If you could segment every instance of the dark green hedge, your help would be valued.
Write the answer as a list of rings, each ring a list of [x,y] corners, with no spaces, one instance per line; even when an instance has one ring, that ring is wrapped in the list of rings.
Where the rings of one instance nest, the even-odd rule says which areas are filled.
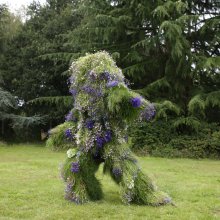
[[[172,120],[167,122],[165,121],[159,121],[147,123],[138,123],[134,124],[130,127],[129,132],[131,139],[131,147],[137,154],[167,157],[177,157],[200,158],[220,158],[220,126],[214,123],[210,124],[203,122],[200,126],[197,132],[193,132],[192,129],[185,127],[185,129],[180,131],[172,125],[175,123]]]

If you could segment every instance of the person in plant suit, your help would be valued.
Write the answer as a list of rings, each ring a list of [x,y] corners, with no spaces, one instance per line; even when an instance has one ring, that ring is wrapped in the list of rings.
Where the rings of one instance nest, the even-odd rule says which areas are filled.
[[[103,51],[93,54],[89,54],[76,60],[70,67],[71,76],[69,80],[70,86],[70,92],[74,98],[74,107],[66,117],[66,123],[70,123],[68,128],[64,132],[66,139],[72,143],[72,147],[67,152],[67,159],[62,168],[62,176],[66,184],[65,198],[78,204],[93,200],[100,200],[103,195],[100,183],[94,175],[101,163],[104,163],[104,173],[109,173],[114,181],[119,184],[122,201],[127,204],[132,203],[150,205],[163,205],[171,202],[171,198],[166,194],[158,190],[149,177],[144,174],[138,164],[137,159],[128,147],[127,126],[135,120],[143,121],[151,119],[155,114],[155,109],[153,105],[138,94],[130,90],[126,84],[121,69],[118,68],[109,54]],[[54,138],[52,133],[50,138]]]

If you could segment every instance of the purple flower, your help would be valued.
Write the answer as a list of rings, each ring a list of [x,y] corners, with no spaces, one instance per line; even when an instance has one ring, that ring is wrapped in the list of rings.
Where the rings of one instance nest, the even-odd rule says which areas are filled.
[[[166,197],[165,199],[164,197],[164,204],[166,204],[171,203],[172,199],[170,197]]]
[[[110,130],[109,130],[105,132],[105,140],[106,142],[110,142],[112,138],[112,135]]]
[[[68,140],[72,140],[73,138],[71,129],[70,128],[65,131],[65,135]]]
[[[65,190],[65,199],[69,200],[76,203],[77,204],[81,204],[82,202],[79,197],[73,190],[74,183],[73,185],[72,181],[71,183],[68,183]]]
[[[69,91],[72,96],[75,96],[77,94],[77,90],[73,89],[70,89]]]
[[[82,90],[87,93],[90,94],[94,93],[95,92],[94,88],[91,87],[87,85],[86,85],[82,87]]]
[[[74,173],[78,173],[79,172],[80,166],[78,162],[72,162],[71,167],[71,172]]]
[[[140,117],[141,115],[141,119],[149,121],[150,120],[155,116],[156,112],[155,108],[153,104],[150,104],[142,111]]]
[[[70,111],[65,117],[65,121],[71,121],[73,117],[73,113]]]
[[[109,88],[114,87],[118,85],[118,81],[111,81],[107,83],[107,87]]]
[[[93,120],[87,119],[85,123],[85,126],[89,129],[91,130],[94,126],[94,122],[95,123]]]
[[[142,102],[140,97],[136,97],[131,99],[131,103],[134,108],[140,107],[142,103]]]
[[[71,193],[72,191],[73,185],[72,181],[70,184],[69,182],[66,186],[66,188],[65,192],[67,193]]]
[[[112,169],[112,173],[113,173],[115,177],[120,177],[122,175],[122,171],[121,168],[118,168],[116,167]]]
[[[99,97],[103,96],[103,92],[100,88],[100,90],[96,90],[95,94],[98,98]]]
[[[133,199],[133,197],[132,192],[129,191],[123,195],[123,199],[126,203],[130,203]]]
[[[99,135],[96,139],[96,143],[98,148],[102,148],[103,146],[106,142],[104,138],[100,136]]]
[[[72,112],[71,110],[65,117],[65,121],[70,121],[77,122],[77,116],[76,118]]]
[[[107,80],[107,82],[110,78],[110,73],[106,71],[102,73],[100,78],[104,80]]]
[[[71,182],[72,183],[67,183],[65,191],[65,199],[71,200],[72,196],[73,183]]]

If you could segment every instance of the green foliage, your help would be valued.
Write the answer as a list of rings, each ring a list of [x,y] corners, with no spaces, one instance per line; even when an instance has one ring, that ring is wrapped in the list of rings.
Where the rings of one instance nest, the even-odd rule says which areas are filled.
[[[151,94],[156,91],[159,93],[160,91],[164,91],[169,92],[170,86],[170,85],[166,78],[165,77],[160,79],[159,79],[154,82],[151,83],[146,87],[137,91],[141,93],[141,94],[149,96],[149,94]]]
[[[192,117],[206,121],[219,122],[220,104],[219,98],[220,84],[219,68],[220,64],[219,53],[219,5],[214,1],[181,0],[155,1],[137,0],[127,1],[73,0],[49,0],[44,6],[33,2],[28,8],[27,14],[29,19],[22,23],[19,18],[11,13],[5,5],[0,5],[0,77],[1,87],[15,95],[23,103],[22,114],[27,115],[41,114],[46,115],[53,125],[61,123],[71,101],[69,97],[66,82],[69,75],[68,69],[69,63],[88,52],[105,50],[112,54],[125,75],[131,81],[132,89],[156,103],[157,109],[157,119],[163,118],[169,121],[174,117],[178,118],[176,124],[180,123],[179,116],[185,118]],[[127,119],[132,118],[134,112],[129,111],[128,103],[123,101],[120,107],[127,111]],[[0,106],[14,106],[10,99],[0,99]],[[97,71],[102,71],[106,68],[113,69],[104,62]],[[87,66],[81,66],[82,70],[92,65],[88,59]],[[5,119],[11,116],[5,114]],[[98,64],[94,62],[94,69]],[[114,112],[120,115],[115,108]]]
[[[75,75],[76,74],[77,74],[82,77],[82,81],[85,80],[85,76],[88,71],[89,70],[94,72],[98,74],[100,74],[106,71],[107,72],[116,74],[118,77],[122,78],[124,77],[121,70],[116,66],[116,64],[112,58],[108,53],[104,51],[102,51],[92,54],[87,53],[86,55],[81,57],[75,61],[72,65],[72,71],[76,71]]]
[[[70,96],[51,96],[47,97],[42,97],[34,99],[29,101],[28,104],[32,104],[36,105],[45,106],[45,105],[50,106],[52,105],[59,106],[61,105],[67,108],[71,107],[73,100],[74,99]]]
[[[3,55],[8,46],[9,42],[16,36],[21,27],[21,21],[18,17],[11,13],[9,11],[8,7],[4,4],[0,4],[0,62],[1,60],[1,55]]]
[[[4,90],[0,87],[0,112],[3,111],[5,111],[11,108],[15,108],[16,104],[15,98],[8,92]]]
[[[220,108],[220,91],[216,91],[209,93],[206,98],[205,103],[206,101],[206,106],[216,107],[216,106]]]
[[[45,117],[42,117],[37,115],[29,117],[24,114],[20,113],[18,108],[19,108],[17,101],[14,96],[10,93],[4,90],[0,87],[0,120],[2,124],[2,128],[4,125],[4,121],[6,121],[10,123],[10,125],[9,127],[13,128],[16,133],[16,130],[21,130],[23,131],[32,127],[40,125],[45,124]]]
[[[203,117],[205,116],[204,112],[206,105],[205,107],[205,102],[201,95],[200,94],[195,96],[189,101],[188,106],[188,110],[190,114],[195,115],[202,115]]]
[[[27,117],[29,116],[16,115],[12,115],[11,118],[13,122],[13,126],[11,126],[15,129],[26,129],[32,127],[36,127],[37,125],[41,125],[45,124],[46,118],[47,117],[42,116],[34,115],[36,116],[31,116]]]
[[[130,129],[130,133],[132,145],[132,150],[136,152],[141,155],[145,154],[149,154],[154,156],[171,157],[179,157],[200,158],[204,158],[208,157],[213,158],[220,158],[219,126],[215,124],[202,123],[199,126],[199,122],[192,118],[180,118],[178,121],[174,119],[174,123],[171,121],[166,121],[160,120],[156,122],[150,123],[146,123],[142,125],[138,124],[134,124]],[[172,125],[176,123],[176,128]]]
[[[186,133],[198,132],[199,129],[201,125],[200,121],[196,118],[192,117],[182,117],[177,119],[176,119],[174,123],[173,124],[174,129],[178,132],[181,133],[188,132]]]
[[[84,5],[77,10],[85,14],[79,27],[73,31],[69,36],[69,41],[73,44],[73,48],[82,44],[86,51],[90,51],[104,49],[111,53],[117,53],[117,61],[123,68],[125,75],[131,79],[135,83],[134,88],[143,95],[157,103],[161,103],[161,99],[169,101],[169,107],[164,105],[158,104],[158,118],[166,118],[168,121],[170,116],[179,115],[186,117],[192,116],[209,120],[206,110],[211,103],[205,100],[208,93],[219,90],[220,86],[219,73],[219,55],[218,51],[219,39],[218,27],[219,19],[216,12],[220,11],[214,2],[205,3],[197,1],[189,1],[185,0],[179,1],[172,0],[166,1],[153,1],[149,2],[136,0],[129,2],[104,2],[84,0]],[[218,107],[218,96],[213,96],[211,102]],[[204,13],[208,15],[203,17]]]
[[[180,115],[181,111],[180,107],[179,107],[175,104],[170,101],[164,100],[166,101],[160,102],[162,103],[157,103],[155,104],[157,111],[156,118],[159,119],[165,118],[167,120],[169,115],[173,115],[172,114],[179,116],[177,115]]]
[[[34,2],[29,5],[26,14],[28,18],[25,22],[21,23],[19,30],[14,28],[14,31],[17,30],[16,35],[12,34],[6,48],[2,61],[0,58],[0,77],[4,82],[4,88],[16,95],[17,99],[22,101],[23,105],[23,110],[27,115],[32,115],[36,113],[43,115],[47,115],[47,118],[54,124],[60,123],[67,111],[68,99],[68,90],[66,85],[69,74],[67,70],[73,53],[77,50],[71,51],[70,45],[66,45],[66,39],[65,34],[76,27],[79,23],[81,17],[73,10],[76,6],[78,1],[66,0],[59,1],[53,0],[44,5]],[[52,112],[47,106],[54,107]],[[16,20],[12,18],[10,20]],[[32,102],[28,101],[36,100]]]

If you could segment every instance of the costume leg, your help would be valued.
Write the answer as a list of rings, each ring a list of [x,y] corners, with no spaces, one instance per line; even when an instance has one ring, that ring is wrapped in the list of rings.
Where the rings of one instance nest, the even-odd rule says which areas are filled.
[[[99,163],[96,162],[90,154],[83,154],[83,152],[80,156],[71,158],[66,161],[63,167],[62,174],[63,178],[67,185],[66,186],[66,193],[65,198],[79,204],[86,202],[90,200],[97,200],[102,199],[103,195],[100,183],[96,177],[95,178],[95,173],[99,167]]]
[[[113,146],[106,146],[105,151],[105,160],[104,171],[109,171],[114,181],[120,185],[122,200],[126,203],[131,203],[152,205],[156,206],[166,204],[171,202],[170,197],[166,194],[162,192],[157,190],[156,186],[155,186],[150,178],[142,172],[138,165],[137,161],[132,153],[129,148],[125,145],[120,145],[118,146],[114,146],[114,150],[111,150]]]

